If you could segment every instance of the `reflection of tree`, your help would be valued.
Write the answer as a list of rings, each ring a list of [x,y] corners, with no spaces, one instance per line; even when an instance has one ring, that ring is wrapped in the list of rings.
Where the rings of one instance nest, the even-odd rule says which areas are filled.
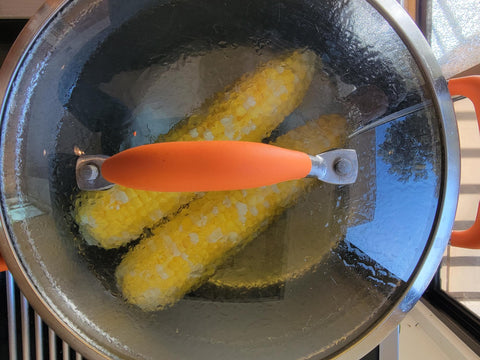
[[[384,162],[390,164],[389,173],[398,176],[398,180],[405,183],[410,179],[416,181],[428,178],[428,173],[427,164],[432,162],[434,148],[432,131],[424,113],[409,116],[403,121],[394,122],[386,131],[385,140],[379,147],[378,153],[382,158]]]

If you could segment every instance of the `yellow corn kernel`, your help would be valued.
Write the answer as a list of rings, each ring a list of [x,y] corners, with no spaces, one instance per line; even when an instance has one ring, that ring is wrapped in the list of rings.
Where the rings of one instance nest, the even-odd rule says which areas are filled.
[[[294,203],[296,199],[310,187],[319,181],[315,179],[301,179],[255,189],[223,192],[210,192],[200,199],[192,202],[170,221],[153,230],[153,235],[144,239],[124,257],[116,272],[117,283],[127,301],[134,304],[147,311],[157,310],[172,305],[213,273],[217,265],[232,251],[252,239],[286,208]],[[308,123],[278,138],[275,145],[316,154],[333,147],[341,146],[345,140],[345,119],[336,115],[330,115]]]
[[[254,72],[243,76],[234,84],[221,93],[217,94],[192,115],[180,123],[166,135],[160,137],[158,141],[217,140],[230,140],[259,141],[270,134],[301,102],[311,82],[314,70],[315,56],[311,51],[295,51],[286,56],[269,61]],[[161,219],[175,213],[180,208],[196,197],[196,193],[159,193],[130,189],[116,185],[109,190],[96,192],[81,192],[75,202],[75,218],[81,233],[88,242],[108,249],[119,247],[140,236],[145,228],[151,227]]]

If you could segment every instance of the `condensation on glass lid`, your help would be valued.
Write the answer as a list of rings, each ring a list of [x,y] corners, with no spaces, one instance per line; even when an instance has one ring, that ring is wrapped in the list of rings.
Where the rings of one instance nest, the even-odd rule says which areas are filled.
[[[294,52],[279,54],[267,51],[259,53],[247,47],[235,47],[237,48],[216,50],[199,57],[187,57],[171,65],[155,65],[143,70],[130,73],[121,73],[115,76],[110,83],[99,85],[103,92],[109,92],[109,96],[123,96],[122,100],[132,109],[132,125],[126,133],[130,135],[121,146],[129,147],[140,142],[152,142],[159,134],[166,133],[167,138],[177,131],[182,131],[182,122],[175,126],[178,121],[196,110],[192,109],[201,105],[202,101],[213,93],[219,91],[231,82],[258,67],[258,64],[266,63],[268,67],[263,70],[261,66],[257,71],[274,71],[267,79],[267,88],[275,85],[273,74],[280,79],[290,76],[289,71],[298,72],[300,83],[306,81],[299,65],[295,65],[295,61],[309,62],[313,65],[311,78],[313,79],[305,91],[299,92],[304,94],[297,104],[285,113],[286,119],[280,119],[280,125],[275,136],[284,133],[279,139],[302,128],[306,124],[316,131],[320,139],[338,135],[328,135],[334,123],[340,121],[340,117],[326,118],[326,125],[315,125],[314,121],[323,113],[332,113],[341,108],[335,95],[334,86],[322,71],[320,61],[304,50]],[[270,279],[267,283],[277,282],[285,279],[285,276],[294,277],[306,271],[322,258],[330,244],[322,250],[318,249],[313,251],[314,255],[308,255],[308,248],[313,249],[319,244],[318,238],[312,239],[318,230],[329,231],[335,227],[328,227],[328,220],[316,222],[316,230],[307,235],[306,230],[303,238],[305,242],[297,242],[297,253],[291,248],[289,258],[281,260],[281,268],[273,269],[272,276],[277,276],[276,280]],[[126,189],[112,189],[114,204],[109,201],[104,205],[118,209],[132,199],[133,194]],[[311,209],[309,218],[313,220],[320,208],[316,201],[327,203],[330,209],[335,202],[326,190],[315,202],[313,197],[305,201],[309,202]],[[179,199],[179,203],[202,202],[208,204],[209,193],[202,196],[186,194]],[[98,223],[98,217],[93,217],[86,212],[76,217],[86,226],[95,227]],[[246,96],[246,110],[255,109],[260,106],[268,110],[268,103],[256,103]],[[301,130],[298,138],[292,138],[294,144],[302,144],[312,130]],[[290,213],[287,225],[305,218],[300,211]],[[236,91],[243,91],[241,85],[227,91],[235,91],[224,99],[220,97],[216,101],[231,102]],[[246,211],[241,213],[245,219],[261,209],[246,205]],[[157,209],[152,220],[157,223],[166,213]],[[286,64],[280,63],[270,70],[268,63],[276,64],[278,56],[285,58]],[[157,269],[164,280],[170,277],[163,264],[161,269]],[[99,202],[94,197],[89,200],[85,198],[76,204],[78,205]],[[224,72],[230,75],[219,79],[213,76],[212,72]],[[241,201],[232,199],[232,206],[236,207],[240,215]],[[283,256],[282,241],[277,241],[277,254]],[[339,238],[326,236],[327,244],[335,243]],[[227,130],[226,117],[221,117],[220,124]],[[196,136],[191,129],[184,133],[192,138]],[[266,91],[273,91],[272,96],[281,96],[286,89],[277,95],[274,88]],[[188,238],[195,243],[199,240],[191,233]],[[194,205],[188,205],[184,211],[192,211]],[[300,261],[303,269],[293,269]],[[323,96],[324,102],[317,102],[318,96]],[[159,201],[165,201],[168,197],[163,196]],[[200,216],[198,224],[203,224],[202,217]],[[156,122],[161,125],[156,127],[151,124]],[[223,212],[217,211],[216,215],[221,216]],[[214,136],[214,128],[209,132]],[[286,221],[285,215],[280,223]],[[246,195],[240,193],[240,199]],[[269,131],[262,136],[269,136]],[[257,260],[267,261],[261,257]],[[262,125],[266,120],[261,118]],[[296,82],[296,74],[292,79]],[[166,226],[172,226],[167,221]],[[254,285],[256,281],[249,280]],[[283,101],[283,108],[287,102]],[[251,132],[244,132],[246,136]],[[193,214],[187,218],[194,218]],[[283,276],[277,272],[284,272]],[[217,280],[223,277],[217,276]],[[185,228],[184,224],[179,225]],[[216,106],[214,101],[212,106]],[[249,91],[248,87],[244,90]]]

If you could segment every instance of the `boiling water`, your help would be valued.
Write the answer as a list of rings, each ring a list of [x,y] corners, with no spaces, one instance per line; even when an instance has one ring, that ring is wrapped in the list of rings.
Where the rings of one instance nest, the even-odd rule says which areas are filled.
[[[252,71],[261,64],[280,55],[273,50],[242,46],[224,46],[214,50],[190,55],[182,54],[177,61],[167,64],[155,64],[139,70],[118,72],[107,82],[99,84],[98,90],[125,108],[124,119],[119,119],[123,126],[121,139],[117,134],[107,131],[93,133],[89,141],[76,147],[81,152],[92,150],[121,150],[155,141],[159,135],[167,133],[175,124],[189,115],[214,93],[221,91],[245,73]],[[334,185],[320,184],[313,191],[300,198],[297,204],[285,212],[269,227],[237,254],[228,258],[206,285],[190,296],[236,300],[255,298],[275,298],[280,296],[285,282],[301,276],[317,264],[342,237],[345,226],[344,220],[338,216],[338,208],[343,202]],[[339,91],[334,78],[327,75],[320,59],[317,59],[314,78],[302,103],[273,133],[267,141],[272,140],[277,136],[326,114],[340,113],[344,105],[338,95]],[[77,227],[71,216],[74,211],[71,206],[77,190],[74,185],[67,189],[57,183],[58,193],[66,195],[61,202],[63,211],[67,213],[79,252],[108,289],[117,294],[114,276],[115,269],[124,254],[138,243],[138,239],[126,246],[116,250],[107,250],[87,244],[78,233]],[[60,173],[57,178],[65,185],[65,179],[73,180],[71,176]],[[70,129],[67,118],[58,136],[61,140],[63,128]],[[83,124],[87,127],[93,128],[99,124]],[[148,236],[148,230],[142,236]],[[66,205],[71,207],[65,211]]]

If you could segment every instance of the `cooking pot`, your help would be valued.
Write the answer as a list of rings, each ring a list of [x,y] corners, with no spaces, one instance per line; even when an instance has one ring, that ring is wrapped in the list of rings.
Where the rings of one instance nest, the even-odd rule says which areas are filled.
[[[451,98],[445,81],[423,36],[394,0],[242,1],[153,1],[87,0],[49,2],[31,19],[10,52],[1,70],[1,171],[2,236],[0,249],[12,274],[34,308],[57,333],[88,359],[123,358],[141,359],[196,358],[262,359],[325,358],[359,359],[383,339],[416,303],[436,270],[451,235],[459,188],[459,142]],[[75,164],[80,154],[111,155],[166,134],[213,93],[221,91],[239,77],[287,51],[308,51],[315,54],[315,72],[300,105],[263,141],[269,143],[323,115],[338,114],[347,120],[345,147],[357,150],[359,175],[354,184],[340,186],[323,184],[302,196],[249,243],[218,265],[215,272],[176,303],[151,312],[126,301],[115,284],[114,269],[135,244],[109,251],[88,243],[75,222],[72,205],[79,191],[75,179]],[[273,267],[281,270],[273,282],[264,279]],[[474,96],[475,91],[463,86],[462,95]],[[252,277],[238,275],[252,267]],[[149,229],[140,237],[149,238]]]

